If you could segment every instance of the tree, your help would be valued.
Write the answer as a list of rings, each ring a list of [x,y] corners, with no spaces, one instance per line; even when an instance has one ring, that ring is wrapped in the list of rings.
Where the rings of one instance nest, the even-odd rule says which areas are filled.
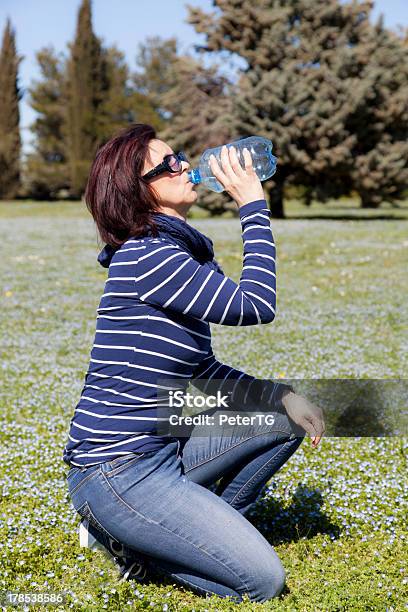
[[[69,170],[67,162],[67,147],[64,129],[66,102],[64,91],[64,85],[66,61],[62,54],[57,55],[51,46],[39,51],[36,56],[40,68],[41,80],[33,82],[29,90],[31,107],[36,111],[37,117],[31,126],[31,130],[35,137],[33,144],[35,151],[27,156],[26,169],[25,174],[28,194],[32,197],[45,200],[57,197],[60,190],[69,188]]]
[[[404,198],[408,182],[408,50],[404,49],[403,41],[393,33],[384,29],[382,17],[373,28],[364,16],[360,18],[364,27],[358,41],[352,39],[350,47],[338,48],[330,66],[330,76],[332,80],[336,79],[337,113],[333,113],[334,107],[327,104],[327,94],[322,95],[320,102],[322,109],[326,107],[326,113],[332,114],[334,126],[341,126],[345,139],[339,153],[341,157],[322,172],[307,175],[310,160],[312,168],[317,169],[312,155],[302,169],[298,167],[295,177],[296,182],[309,185],[306,194],[309,201],[314,197],[322,201],[345,194],[350,189],[360,194],[362,207],[377,207],[384,201],[393,203]],[[308,143],[313,142],[313,133],[308,133]]]
[[[232,98],[232,84],[218,73],[218,67],[205,68],[201,63],[188,55],[180,55],[178,41],[174,38],[164,40],[159,37],[152,37],[144,44],[140,44],[137,61],[140,71],[133,76],[136,89],[147,97],[159,118],[159,122],[154,125],[157,131],[157,137],[168,142],[176,151],[185,150],[193,167],[197,164],[201,155],[205,149],[225,143],[232,139],[233,127],[231,120]],[[229,198],[204,189],[199,199],[198,206],[208,210],[214,215],[224,213],[228,208]]]
[[[242,133],[263,135],[274,141],[274,152],[278,158],[278,171],[266,185],[273,216],[283,216],[283,190],[286,182],[305,184],[305,196],[310,203],[313,194],[323,198],[350,193],[354,186],[361,189],[362,183],[354,169],[356,157],[365,152],[366,157],[376,144],[368,139],[365,130],[373,116],[366,113],[364,106],[369,95],[370,67],[373,29],[368,19],[374,3],[370,0],[360,3],[342,4],[337,0],[291,0],[285,4],[278,0],[261,0],[255,4],[213,1],[221,12],[206,14],[200,9],[189,7],[189,21],[198,32],[206,35],[206,43],[195,48],[203,54],[224,51],[236,54],[245,60],[246,67],[240,70],[239,92],[234,101],[234,113],[237,129]],[[401,164],[401,145],[390,161],[394,167],[381,175],[390,187]],[[365,157],[360,160],[366,178],[374,162]]]
[[[75,38],[73,43],[69,45],[70,51],[70,57],[68,63],[67,86],[66,90],[67,102],[67,112],[66,131],[68,158],[70,173],[70,192],[73,197],[80,197],[85,187],[90,165],[100,143],[101,135],[101,118],[99,111],[109,87],[108,78],[108,70],[100,41],[93,32],[92,25],[91,4],[90,0],[83,0],[79,10]]]
[[[159,119],[146,96],[133,90],[130,81],[129,70],[123,53],[114,46],[106,48],[93,33],[91,19],[91,4],[84,0],[79,11],[76,38],[70,47],[70,56],[67,60],[63,54],[56,55],[52,48],[44,49],[37,54],[42,77],[40,81],[34,82],[30,90],[32,106],[38,115],[32,127],[35,137],[33,153],[28,156],[26,168],[26,179],[28,191],[34,198],[49,199],[57,197],[61,189],[67,189],[72,197],[80,197],[85,186],[90,166],[97,148],[128,123],[136,121],[154,121]]]
[[[164,129],[169,118],[167,109],[163,107],[163,96],[174,86],[174,72],[173,67],[178,55],[178,44],[176,38],[164,39],[158,36],[147,38],[145,43],[139,43],[136,59],[136,64],[139,70],[133,74],[133,83],[135,90],[149,105],[155,116],[152,119],[151,125],[157,130]]]
[[[105,142],[128,123],[138,122],[143,123],[148,123],[157,127],[162,125],[160,118],[148,96],[135,89],[125,57],[116,47],[113,46],[103,50],[105,65],[107,69],[107,75],[108,89],[99,110],[100,124],[100,141]]]
[[[174,62],[172,68],[173,75],[171,88],[162,96],[162,104],[169,116],[169,120],[167,126],[159,132],[158,137],[168,142],[176,151],[183,150],[187,153],[192,168],[197,166],[200,158],[204,150],[224,144],[234,139],[234,124],[232,118],[233,85],[223,76],[219,74],[217,65],[207,69],[194,59],[186,55],[178,57]],[[201,208],[209,210],[212,215],[219,215],[230,209],[237,214],[236,206],[231,206],[231,198],[224,192],[220,195],[203,187],[196,204]]]
[[[102,100],[98,108],[96,126],[96,137],[98,143],[105,143],[112,135],[112,134],[123,128],[124,124],[132,122],[132,113],[131,109],[132,105],[131,95],[132,93],[128,85],[129,71],[124,54],[114,46],[107,48],[101,47],[104,84],[105,92]]]
[[[4,31],[0,56],[0,199],[12,199],[18,194],[20,183],[20,159],[21,149],[19,102],[22,96],[18,83],[18,72],[19,64],[22,58],[17,55],[15,36],[15,32],[12,28],[9,18]]]
[[[362,71],[358,86],[360,87],[360,105],[357,113],[349,117],[346,124],[348,130],[356,135],[356,144],[353,149],[353,164],[349,167],[353,187],[360,195],[363,207],[377,207],[383,202],[395,203],[405,198],[405,191],[408,186],[408,50],[401,38],[384,28],[381,17],[376,26],[371,31],[366,53],[367,62]]]

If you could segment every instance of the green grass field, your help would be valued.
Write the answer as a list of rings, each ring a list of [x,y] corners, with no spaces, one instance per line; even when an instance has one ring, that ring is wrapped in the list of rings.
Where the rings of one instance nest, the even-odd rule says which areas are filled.
[[[99,251],[94,226],[83,203],[0,203],[1,253],[1,385],[0,478],[2,495],[0,503],[0,592],[66,592],[65,610],[171,610],[393,611],[406,610],[408,587],[407,548],[407,438],[325,438],[314,452],[308,439],[271,482],[248,517],[274,546],[288,573],[286,593],[262,605],[245,602],[239,605],[217,597],[202,598],[170,581],[119,584],[115,567],[103,555],[79,548],[77,530],[79,519],[67,496],[65,477],[68,469],[61,459],[70,420],[79,397],[93,339],[96,311],[108,272],[95,261]],[[408,208],[367,211],[356,210],[349,201],[304,209],[292,200],[287,205],[288,220],[271,221],[277,248],[278,317],[268,326],[234,328],[212,325],[214,351],[220,360],[260,378],[406,378],[408,370],[407,310]],[[195,210],[190,223],[213,239],[216,257],[228,275],[238,282],[242,264],[242,243],[239,220],[227,217],[214,220]]]

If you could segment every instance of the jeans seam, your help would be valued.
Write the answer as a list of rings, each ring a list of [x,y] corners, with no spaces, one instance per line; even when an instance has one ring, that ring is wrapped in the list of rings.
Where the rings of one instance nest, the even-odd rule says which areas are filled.
[[[274,433],[278,432],[280,433],[284,433],[287,435],[291,435],[286,430],[274,429],[274,430],[262,432],[249,436],[226,449],[217,454],[213,455],[194,465],[187,470],[185,470],[185,475],[192,470],[221,456],[232,449],[237,447],[248,440],[262,435],[266,435],[270,433]]]
[[[290,443],[291,442],[287,441],[272,458],[268,459],[263,466],[258,469],[251,477],[240,489],[234,496],[230,502],[229,502],[231,506],[235,500],[239,499],[240,496],[245,488],[259,473],[260,472],[262,472],[269,463],[277,458],[285,449]]]
[[[116,467],[114,467],[110,470],[103,473],[107,476],[113,476],[120,473],[125,470],[132,466],[135,463],[143,457],[144,453],[129,459],[124,463]]]
[[[112,486],[110,482],[106,479],[104,474],[101,469],[100,473],[103,474],[102,475],[105,482],[116,498],[131,511],[137,514],[149,523],[159,526],[168,532],[174,537],[179,538],[193,547],[197,550],[203,552],[207,555],[213,560],[221,565],[225,568],[237,578],[241,582],[245,589],[249,592],[250,590],[244,580],[232,569],[226,565],[219,559],[215,557],[209,552],[204,548],[198,546],[192,542],[168,529],[166,526],[161,523],[152,520],[142,514],[127,503],[115,490]]]

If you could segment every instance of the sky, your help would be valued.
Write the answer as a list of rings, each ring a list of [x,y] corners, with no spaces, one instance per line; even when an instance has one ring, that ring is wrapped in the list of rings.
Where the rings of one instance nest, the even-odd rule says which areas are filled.
[[[136,69],[135,59],[139,42],[143,42],[150,36],[159,36],[163,38],[177,37],[180,52],[194,54],[193,45],[204,42],[205,37],[196,33],[193,27],[185,22],[188,14],[187,5],[201,7],[206,13],[215,10],[211,0],[155,0],[148,2],[143,0],[93,0],[93,23],[96,34],[108,45],[116,44],[119,49],[124,52],[131,71]],[[8,16],[16,32],[17,51],[24,58],[20,65],[19,82],[24,94],[34,78],[38,78],[39,74],[35,56],[36,51],[46,46],[52,45],[56,51],[67,52],[67,43],[74,38],[79,0],[0,0],[0,31],[2,32]],[[374,21],[382,12],[386,27],[395,29],[399,23],[406,27],[408,22],[407,0],[375,0],[373,15]],[[27,92],[20,103],[22,136],[25,152],[29,150],[32,137],[28,128],[36,116],[29,105]]]

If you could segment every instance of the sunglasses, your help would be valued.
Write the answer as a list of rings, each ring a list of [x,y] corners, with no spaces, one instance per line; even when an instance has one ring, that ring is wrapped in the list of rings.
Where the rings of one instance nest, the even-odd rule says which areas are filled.
[[[158,165],[146,174],[141,177],[144,179],[148,179],[161,174],[165,172],[178,173],[182,168],[182,161],[189,163],[188,160],[183,151],[179,152],[180,153],[167,155],[163,158],[163,162]]]

